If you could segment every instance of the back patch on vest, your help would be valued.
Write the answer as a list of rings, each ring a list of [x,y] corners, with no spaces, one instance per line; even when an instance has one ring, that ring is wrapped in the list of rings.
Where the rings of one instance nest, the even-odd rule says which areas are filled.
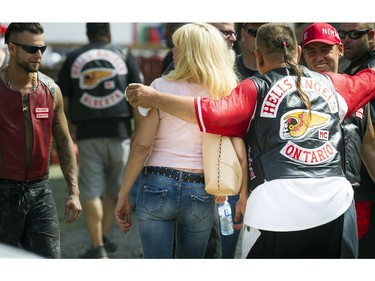
[[[113,51],[105,49],[91,49],[78,56],[73,63],[71,69],[71,78],[79,80],[79,87],[84,91],[80,99],[81,104],[89,108],[96,109],[105,109],[116,105],[124,100],[123,90],[116,88],[115,77],[118,75],[126,75],[128,71],[125,61],[120,55]],[[95,90],[100,87],[102,87],[109,92],[104,96],[97,95]],[[102,61],[101,67],[94,63],[96,61]]]

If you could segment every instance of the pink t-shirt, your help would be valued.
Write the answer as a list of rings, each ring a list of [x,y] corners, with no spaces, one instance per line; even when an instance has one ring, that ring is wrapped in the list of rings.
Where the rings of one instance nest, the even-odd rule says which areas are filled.
[[[151,151],[149,158],[146,161],[145,166],[158,166],[191,169],[203,169],[201,142],[201,133],[198,126],[194,124],[188,123],[163,111],[159,111],[160,120],[159,125]],[[182,96],[208,96],[208,92],[205,87],[195,84],[182,81],[171,81],[164,78],[158,78],[152,82],[150,86],[161,92]]]

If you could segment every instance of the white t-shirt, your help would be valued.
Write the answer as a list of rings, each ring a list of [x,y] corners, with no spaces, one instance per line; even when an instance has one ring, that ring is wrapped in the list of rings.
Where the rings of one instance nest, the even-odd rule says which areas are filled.
[[[349,207],[353,199],[354,192],[349,182],[343,177],[327,177],[325,178],[279,179],[270,181],[260,185],[251,193],[248,199],[244,221],[245,224],[258,229],[273,231],[295,231],[307,229],[319,226],[329,222],[337,218],[345,212]]]

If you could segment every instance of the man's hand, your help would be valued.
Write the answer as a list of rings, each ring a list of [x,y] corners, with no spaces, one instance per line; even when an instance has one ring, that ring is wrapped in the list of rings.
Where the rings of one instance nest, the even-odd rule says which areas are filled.
[[[82,210],[81,204],[78,195],[72,194],[74,195],[68,195],[70,196],[66,199],[65,206],[65,215],[66,223],[69,224],[76,221],[80,214]]]
[[[132,83],[130,84],[129,84],[125,91],[125,96],[126,98],[133,107],[137,107],[137,106],[146,108],[150,108],[153,107],[153,103],[154,99],[158,92],[154,89],[152,87],[146,86],[142,84],[136,83]]]
[[[128,101],[133,107],[156,108],[192,124],[197,124],[197,120],[195,110],[194,102],[195,96],[188,96],[178,95],[171,93],[160,92],[149,86],[146,86],[142,84],[133,83],[129,84],[125,91],[125,97]]]

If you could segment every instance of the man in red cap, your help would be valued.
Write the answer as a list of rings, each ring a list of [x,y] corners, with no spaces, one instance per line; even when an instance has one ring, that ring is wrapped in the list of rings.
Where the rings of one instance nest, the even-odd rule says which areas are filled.
[[[308,68],[314,71],[322,73],[323,72],[338,72],[339,62],[340,58],[343,56],[344,48],[339,37],[337,30],[331,25],[327,23],[314,23],[306,28],[303,34],[302,49],[303,47],[303,56],[305,61]]]

